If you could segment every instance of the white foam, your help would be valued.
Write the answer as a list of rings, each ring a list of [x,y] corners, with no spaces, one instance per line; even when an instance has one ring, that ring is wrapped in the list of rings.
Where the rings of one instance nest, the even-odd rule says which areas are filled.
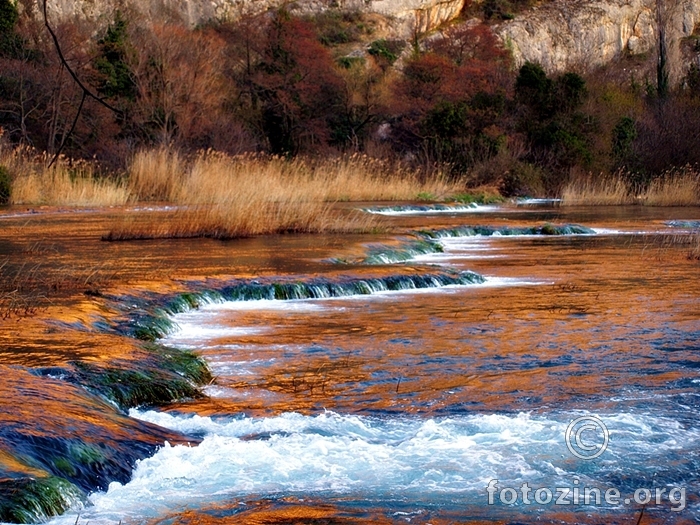
[[[506,258],[506,255],[497,255],[475,254],[461,254],[439,253],[434,254],[424,254],[416,256],[411,260],[418,261],[429,261],[427,262],[436,261],[463,260],[476,260],[491,259]]]
[[[563,200],[559,198],[527,198],[525,199],[521,199],[516,201],[516,205],[538,205],[555,204],[559,203]]]
[[[210,326],[199,324],[195,322],[184,322],[179,318],[177,322],[179,329],[176,335],[171,338],[181,341],[208,339],[242,336],[263,333],[267,328],[253,327],[230,327],[218,325]]]
[[[488,251],[499,250],[500,248],[494,246],[493,243],[487,241],[488,237],[454,237],[452,238],[441,238],[439,242],[443,245],[444,249],[452,251],[457,250],[480,251]]]
[[[363,210],[369,213],[374,214],[389,216],[418,215],[449,214],[474,213],[490,213],[503,209],[499,206],[493,205],[478,205],[474,204],[469,206],[459,206],[451,207],[448,209],[426,209],[422,210],[418,209],[393,210],[388,208],[386,209],[379,208],[367,209]]]
[[[493,277],[485,276],[486,282],[477,286],[486,287],[505,287],[528,286],[550,285],[555,283],[552,281],[545,281],[516,278],[504,277]]]
[[[660,233],[666,233],[664,232],[647,231],[639,230],[634,230],[630,231],[614,229],[606,228],[592,228],[596,235],[646,235]]]
[[[325,309],[322,305],[315,303],[315,299],[274,300],[262,299],[264,300],[228,301],[217,303],[210,303],[202,306],[201,311],[243,310],[278,310],[303,312],[312,311],[319,311]]]
[[[674,420],[638,414],[601,415],[611,432],[611,446],[603,461],[591,463],[572,461],[562,438],[569,421],[581,414],[534,415],[528,414],[509,415],[481,414],[439,419],[401,418],[380,419],[331,413],[309,416],[291,413],[269,418],[215,418],[130,410],[133,417],[188,434],[205,436],[199,446],[165,446],[152,457],[139,462],[129,484],[112,483],[107,492],[90,495],[93,506],[82,510],[80,520],[107,524],[130,518],[146,519],[162,515],[176,508],[238,498],[297,494],[329,497],[380,498],[385,494],[421,502],[484,505],[484,490],[489,480],[499,479],[503,486],[528,481],[537,485],[554,487],[571,480],[574,474],[583,479],[642,470],[651,462],[664,457],[670,451],[695,451],[700,445],[700,430],[685,428]],[[54,521],[72,525],[76,517],[69,515]]]

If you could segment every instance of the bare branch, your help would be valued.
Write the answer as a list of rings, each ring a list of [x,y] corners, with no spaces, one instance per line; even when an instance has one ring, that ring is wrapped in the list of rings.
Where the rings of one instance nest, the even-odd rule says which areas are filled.
[[[43,5],[43,10],[44,24],[52,39],[59,58],[61,62],[75,82],[79,86],[83,93],[80,104],[72,125],[68,133],[63,138],[61,145],[49,164],[49,168],[57,160],[68,139],[74,130],[83,107],[86,98],[91,98],[120,117],[122,112],[91,91],[80,79],[76,73],[69,65],[62,51],[57,35],[49,23],[47,8],[48,0],[44,0]]]

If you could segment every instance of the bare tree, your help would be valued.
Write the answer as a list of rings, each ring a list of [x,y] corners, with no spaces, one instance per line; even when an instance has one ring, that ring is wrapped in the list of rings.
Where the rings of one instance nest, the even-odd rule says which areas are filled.
[[[131,65],[138,94],[136,112],[138,123],[145,133],[163,145],[191,141],[204,132],[223,105],[226,95],[223,71],[223,43],[213,31],[201,30],[191,31],[183,26],[174,24],[155,24],[146,28],[142,28],[132,36],[135,47]]]

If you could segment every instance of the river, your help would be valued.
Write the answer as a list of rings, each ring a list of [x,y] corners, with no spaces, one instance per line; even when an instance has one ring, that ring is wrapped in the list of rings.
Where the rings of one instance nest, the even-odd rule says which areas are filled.
[[[108,246],[123,258],[157,256],[176,259],[181,248],[180,287],[213,290],[194,308],[168,316],[172,326],[159,343],[193,351],[205,359],[215,377],[203,396],[160,407],[136,407],[128,416],[202,441],[197,444],[167,444],[136,464],[130,479],[89,495],[89,503],[52,520],[51,524],[388,523],[647,523],[683,524],[700,522],[700,265],[684,256],[685,248],[676,241],[689,233],[685,221],[700,219],[700,209],[627,207],[561,208],[554,203],[535,202],[518,206],[492,206],[468,210],[394,210],[381,216],[398,234],[335,236],[286,236],[225,242],[211,241],[145,242]],[[561,235],[545,230],[549,225],[580,224],[591,232]],[[490,227],[489,231],[466,231],[477,225]]]

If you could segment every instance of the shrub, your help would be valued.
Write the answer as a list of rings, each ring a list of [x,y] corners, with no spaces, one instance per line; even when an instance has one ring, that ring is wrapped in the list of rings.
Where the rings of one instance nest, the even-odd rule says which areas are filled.
[[[635,121],[629,117],[623,117],[618,122],[613,130],[613,134],[612,151],[614,159],[621,164],[627,161],[631,155],[633,142],[637,137],[637,131]]]
[[[362,14],[358,11],[350,11],[346,12],[334,9],[330,9],[309,18],[309,21],[315,26],[318,39],[324,46],[331,47],[338,45],[359,41],[363,35],[372,31],[363,23]]]
[[[15,34],[15,27],[19,17],[17,9],[14,3],[10,0],[0,0],[0,57],[5,56],[12,55],[13,50],[17,37]]]
[[[11,178],[8,170],[4,167],[0,165],[0,205],[5,205],[9,204],[10,200],[11,192]]]
[[[545,193],[545,185],[546,175],[542,169],[532,164],[522,162],[514,165],[504,176],[500,185],[499,190],[504,197],[524,197],[541,195]]]
[[[369,47],[368,52],[371,55],[384,60],[390,64],[393,64],[398,58],[405,46],[405,42],[398,40],[390,40],[381,39],[372,42]]]

